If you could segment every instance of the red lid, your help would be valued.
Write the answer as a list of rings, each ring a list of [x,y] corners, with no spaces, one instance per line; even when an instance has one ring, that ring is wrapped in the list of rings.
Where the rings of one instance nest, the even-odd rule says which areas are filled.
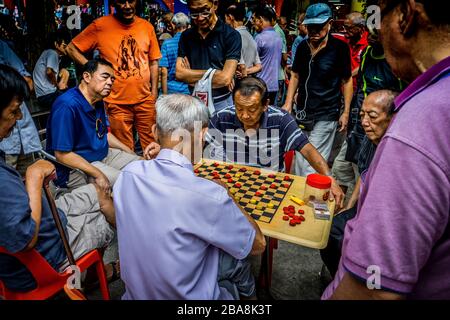
[[[306,184],[310,186],[315,188],[322,189],[329,189],[331,186],[332,181],[331,181],[330,177],[318,174],[311,174],[307,176]]]

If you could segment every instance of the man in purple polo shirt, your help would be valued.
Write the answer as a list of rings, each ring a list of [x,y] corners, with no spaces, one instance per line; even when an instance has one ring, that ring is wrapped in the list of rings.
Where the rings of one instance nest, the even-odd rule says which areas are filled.
[[[122,299],[236,299],[255,296],[255,285],[248,261],[244,260],[249,254],[254,255],[262,253],[265,247],[264,237],[256,223],[232,198],[224,187],[212,181],[197,177],[194,173],[192,164],[200,160],[209,118],[207,109],[198,99],[185,95],[175,94],[162,97],[156,103],[157,117],[153,132],[162,149],[154,160],[137,162],[126,167],[115,184],[115,203],[122,279],[126,286],[126,292]]]
[[[267,6],[260,6],[255,12],[253,18],[253,25],[258,34],[255,39],[262,66],[262,71],[257,75],[264,80],[268,88],[268,94],[270,101],[270,105],[275,105],[275,100],[279,87],[278,79],[280,66],[282,55],[282,40],[271,24],[272,20],[275,18],[273,10]]]
[[[436,1],[405,1],[383,0],[381,4],[382,23],[381,34],[386,57],[394,73],[411,84],[395,101],[396,113],[389,128],[381,142],[363,184],[357,216],[347,224],[339,270],[334,280],[322,295],[324,299],[450,299],[450,226],[449,222],[450,204],[450,137],[449,133],[450,123],[449,103],[450,99],[450,17]]]

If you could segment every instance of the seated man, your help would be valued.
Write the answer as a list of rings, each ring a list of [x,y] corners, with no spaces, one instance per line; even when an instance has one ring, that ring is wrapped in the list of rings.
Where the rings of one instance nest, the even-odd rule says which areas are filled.
[[[235,299],[255,296],[255,285],[248,262],[244,258],[262,253],[265,247],[265,240],[257,224],[231,197],[224,186],[194,175],[192,164],[199,161],[208,124],[208,109],[197,99],[187,95],[174,94],[161,97],[156,103],[157,117],[153,132],[162,149],[154,160],[134,162],[125,168],[116,182],[114,202],[117,210],[118,236],[120,250],[121,274],[127,290],[122,299]]]
[[[275,171],[281,171],[285,170],[283,158],[285,153],[292,150],[298,151],[318,173],[329,176],[332,180],[332,186],[331,190],[338,206],[342,205],[343,197],[343,192],[331,175],[331,171],[322,156],[308,140],[307,136],[299,129],[294,118],[283,110],[270,106],[268,97],[267,88],[263,80],[258,78],[248,77],[237,83],[233,93],[235,106],[230,106],[219,112],[211,118],[207,138],[209,145],[205,151],[205,156],[209,158],[261,167],[267,167]]]
[[[39,160],[27,168],[25,184],[17,171],[5,163],[4,159],[0,155],[0,179],[2,186],[0,193],[0,245],[9,251],[15,253],[34,248],[58,271],[68,265],[64,249],[47,201],[42,194],[43,180],[54,172],[55,168],[50,162]],[[79,258],[93,249],[106,247],[113,239],[115,232],[111,225],[115,226],[115,215],[112,200],[95,184],[88,184],[62,196],[55,201],[62,221],[68,235],[69,243],[75,258]],[[20,106],[29,94],[27,84],[18,72],[8,66],[0,65],[0,132],[0,141],[11,133],[17,121],[22,118]],[[20,264],[17,260],[5,255],[0,255],[0,280],[11,290],[27,291],[36,287],[36,283],[27,269]]]
[[[373,158],[377,146],[384,135],[389,125],[393,115],[393,102],[398,93],[388,90],[380,90],[369,94],[363,103],[360,112],[361,124],[366,134],[363,141],[359,155],[358,167],[361,175],[367,170]],[[321,251],[321,257],[333,277],[336,274],[341,255],[342,243],[344,235],[345,226],[349,220],[354,218],[357,212],[357,203],[360,192],[361,177],[357,179],[355,188],[349,201],[345,208],[339,214],[334,217],[330,233],[329,241],[327,247]]]
[[[61,166],[57,166],[57,176],[56,185],[61,188],[67,188],[69,191],[88,182],[88,178],[92,177],[101,188],[106,191],[113,185],[121,169],[130,162],[140,159],[132,150],[118,140],[108,129],[108,123],[102,99],[110,94],[114,79],[114,71],[110,63],[104,60],[99,59],[88,61],[83,67],[83,75],[80,85],[67,91],[56,100],[52,108],[47,125],[47,151],[55,156],[58,162],[78,170],[69,170]]]
[[[43,51],[36,63],[33,73],[33,78],[36,96],[39,103],[45,109],[50,109],[58,96],[62,94],[62,92],[68,88],[69,72],[65,69],[60,69],[60,63],[61,57],[66,55],[66,47],[70,40],[70,35],[65,31],[59,30],[51,36],[47,49]]]

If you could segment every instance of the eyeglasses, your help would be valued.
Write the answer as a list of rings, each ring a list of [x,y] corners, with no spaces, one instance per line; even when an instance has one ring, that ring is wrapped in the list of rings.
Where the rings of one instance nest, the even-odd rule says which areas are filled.
[[[106,127],[103,123],[101,119],[96,119],[96,133],[99,139],[102,139],[106,132]]]
[[[190,13],[191,20],[192,19],[198,19],[199,17],[206,18],[210,17],[212,8],[211,7],[208,11],[198,12]]]
[[[321,32],[328,24],[328,22],[327,22],[323,24],[310,24],[306,25],[306,27],[309,33],[313,34],[317,34]]]

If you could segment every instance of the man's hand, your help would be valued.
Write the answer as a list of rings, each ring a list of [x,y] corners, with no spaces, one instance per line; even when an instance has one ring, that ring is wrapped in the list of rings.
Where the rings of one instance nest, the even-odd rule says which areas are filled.
[[[346,131],[348,124],[349,119],[349,115],[348,114],[344,112],[339,119],[339,123],[340,127],[339,132],[343,132]]]
[[[111,189],[111,185],[109,180],[101,171],[98,176],[94,177],[94,182],[100,187],[102,191],[108,195],[110,195]]]
[[[330,177],[332,181],[330,193],[330,200],[333,199],[336,201],[336,205],[335,212],[336,212],[345,205],[344,204],[345,195],[344,193],[337,182],[333,177]]]
[[[159,144],[155,142],[151,142],[145,149],[143,154],[145,159],[148,160],[154,159],[159,153],[160,151],[160,146]]]
[[[183,68],[187,69],[191,69],[189,61],[187,57],[183,57],[185,58],[182,58],[182,64]]]
[[[286,102],[282,107],[282,109],[289,113],[293,112],[292,111],[292,103]]]
[[[235,81],[236,80],[232,79],[229,86],[228,85],[228,90],[231,92],[233,92],[235,85]]]

